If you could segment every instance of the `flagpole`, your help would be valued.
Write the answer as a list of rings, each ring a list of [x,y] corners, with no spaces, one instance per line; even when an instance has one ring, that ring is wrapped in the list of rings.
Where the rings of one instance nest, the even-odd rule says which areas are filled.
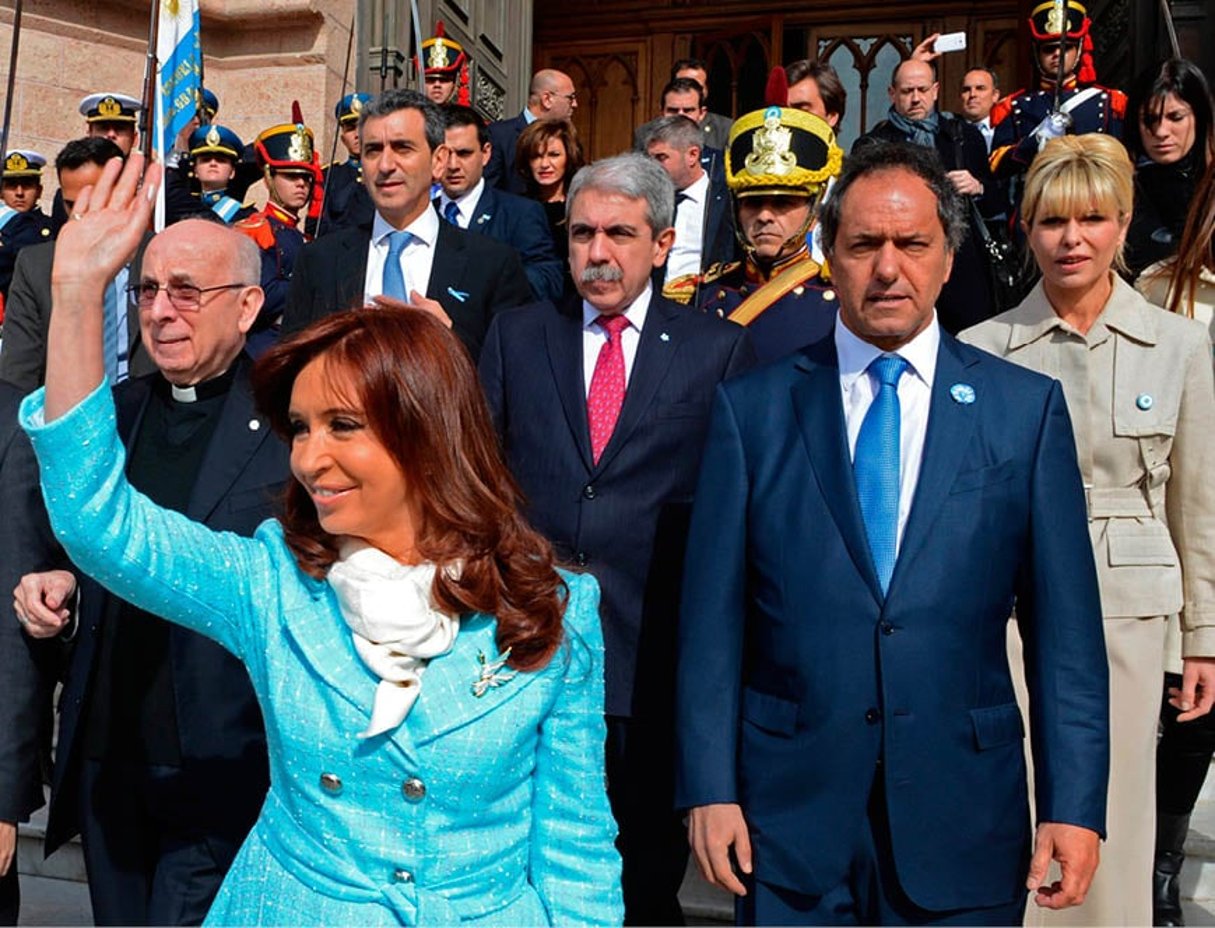
[[[349,31],[343,74],[343,83],[339,100],[344,99],[347,91],[355,25],[355,17],[352,15]],[[329,191],[327,184],[322,190],[319,214],[315,230],[314,238],[319,238],[325,216],[324,207]],[[336,124],[337,130],[332,141],[329,163],[330,167],[334,162],[339,138],[341,134],[341,121],[339,117]]]
[[[155,127],[154,109],[157,103],[156,85],[157,81],[157,49],[161,0],[152,0],[151,7],[148,44],[146,56],[143,95],[143,106],[140,150],[146,159],[150,158]]]
[[[7,157],[13,100],[15,87],[15,79],[18,56],[23,0],[15,0],[11,44],[10,59],[2,130],[0,130],[0,160]]]

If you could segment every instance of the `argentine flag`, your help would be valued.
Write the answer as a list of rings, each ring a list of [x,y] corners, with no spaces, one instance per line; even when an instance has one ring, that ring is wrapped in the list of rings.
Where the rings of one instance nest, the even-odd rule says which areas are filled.
[[[157,56],[155,125],[152,148],[161,164],[173,148],[178,135],[195,113],[201,94],[201,77],[202,63],[200,17],[198,0],[159,0],[159,22],[157,38]],[[156,229],[163,229],[163,193],[157,210]]]

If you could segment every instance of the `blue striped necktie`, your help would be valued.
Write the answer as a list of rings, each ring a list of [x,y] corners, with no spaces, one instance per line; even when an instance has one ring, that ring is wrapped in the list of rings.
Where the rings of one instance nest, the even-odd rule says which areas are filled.
[[[868,368],[878,381],[878,390],[864,418],[857,439],[854,456],[854,474],[860,507],[872,556],[883,593],[887,591],[896,561],[900,476],[900,405],[897,390],[898,381],[908,367],[908,361],[894,355],[882,355],[875,359]]]
[[[103,350],[105,371],[111,386],[119,382],[120,369],[119,362],[119,320],[118,316],[121,306],[115,280],[107,284],[104,297],[103,330]]]
[[[402,252],[414,237],[409,231],[397,230],[388,234],[389,248],[383,272],[381,289],[382,295],[406,301],[408,297],[401,261]]]

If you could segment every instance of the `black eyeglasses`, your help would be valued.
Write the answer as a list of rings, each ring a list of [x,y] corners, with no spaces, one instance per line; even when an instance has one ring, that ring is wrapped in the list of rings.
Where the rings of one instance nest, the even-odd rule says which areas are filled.
[[[165,291],[171,304],[179,311],[188,312],[198,311],[201,307],[202,295],[209,292],[242,288],[253,285],[242,283],[232,283],[202,288],[189,284],[176,283],[162,284],[150,281],[143,281],[126,287],[130,299],[142,308],[152,307],[159,291]]]

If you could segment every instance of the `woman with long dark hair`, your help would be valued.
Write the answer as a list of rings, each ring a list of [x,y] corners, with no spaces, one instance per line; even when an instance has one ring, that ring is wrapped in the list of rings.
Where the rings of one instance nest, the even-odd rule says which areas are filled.
[[[567,120],[537,120],[523,130],[516,143],[515,168],[525,182],[526,195],[540,202],[544,206],[558,255],[566,270],[568,294],[572,289],[568,265],[569,247],[566,223],[566,195],[571,179],[585,163],[582,147],[573,124]]]
[[[265,522],[252,539],[215,532],[152,503],[129,486],[102,363],[101,317],[105,283],[139,245],[160,168],[150,168],[148,188],[137,190],[143,159],[133,155],[123,171],[111,161],[96,189],[80,198],[57,243],[46,390],[27,399],[23,420],[37,447],[49,515],[76,566],[139,607],[212,637],[245,663],[265,718],[272,782],[264,806],[207,915],[211,924],[479,924],[620,923],[622,912],[614,825],[605,793],[602,641],[594,579],[558,572],[549,546],[523,519],[470,358],[450,330],[421,310],[335,314],[269,350],[253,373],[258,406],[290,444],[293,483],[282,519]]]
[[[1200,69],[1187,59],[1170,59],[1139,74],[1129,97],[1123,138],[1135,166],[1134,212],[1127,236],[1126,262],[1131,280],[1148,266],[1175,254],[1197,183],[1215,156],[1215,123],[1210,85]]]

